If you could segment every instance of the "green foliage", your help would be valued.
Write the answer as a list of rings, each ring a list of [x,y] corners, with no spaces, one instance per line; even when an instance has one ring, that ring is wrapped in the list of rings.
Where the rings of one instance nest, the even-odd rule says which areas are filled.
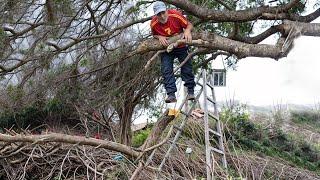
[[[298,5],[294,7],[289,10],[289,13],[294,14],[302,15],[300,14],[304,12],[306,8],[305,3],[306,5],[306,1],[304,0],[300,0]]]
[[[35,126],[39,125],[39,121],[43,119],[45,114],[44,113],[44,112],[38,109],[39,108],[34,106],[30,106],[25,108],[20,111],[14,112],[5,112],[0,114],[0,127],[4,128],[8,128],[14,126],[14,125],[21,128],[25,128],[29,125],[31,125],[31,124]]]
[[[144,143],[151,131],[151,128],[148,128],[144,130],[141,130],[137,132],[133,135],[132,143],[133,147],[138,147],[142,145]]]
[[[189,121],[185,126],[183,132],[183,136],[188,137],[186,138],[192,139],[199,143],[204,145],[205,143],[204,127],[202,123],[200,123],[197,121]]]
[[[2,39],[3,40],[6,36],[6,34],[4,30],[2,29],[4,28],[0,28],[0,43]]]
[[[57,68],[53,68],[49,69],[47,75],[47,79],[53,79],[57,76],[67,71],[69,71],[75,66],[72,64],[61,63]]]
[[[11,85],[12,84],[8,85],[7,89],[6,89],[8,97],[14,102],[21,100],[24,95],[24,93],[23,89],[22,89],[17,86]]]
[[[79,66],[82,67],[87,67],[89,64],[89,60],[86,58],[84,58],[79,61]]]
[[[149,118],[157,118],[157,119],[161,116],[162,112],[163,111],[159,108],[159,104],[150,104],[148,108],[149,109],[149,113],[148,114]]]
[[[67,0],[54,0],[55,3],[62,4],[67,2]]]
[[[198,5],[205,5],[207,8],[214,9],[222,8],[223,6],[219,3],[217,1],[213,1],[199,0],[189,0],[192,2]],[[225,0],[225,3],[230,5],[229,2],[231,2],[227,0],[226,2]]]
[[[220,114],[220,118],[223,122],[228,124],[229,126],[233,128],[237,128],[238,126],[242,127],[243,125],[244,124],[249,121],[249,114],[247,110],[247,106],[244,104],[234,104],[230,106],[229,107],[225,106],[222,107],[222,110]]]
[[[81,85],[78,80],[79,79],[73,78],[69,78],[69,79],[64,81],[57,86],[54,92],[55,97],[59,99],[65,103],[66,104],[71,103],[75,103],[80,100],[79,98],[82,92],[83,87]],[[78,70],[77,66],[74,64],[68,64],[62,63],[59,67],[54,69],[50,69],[48,72],[47,77],[48,84],[53,80],[59,77],[65,78],[67,76],[77,75],[79,73]]]
[[[142,1],[144,0],[136,1],[131,0],[123,2],[130,7],[126,9],[124,14],[127,15],[133,15],[137,17],[139,17],[139,14],[145,17],[147,16],[147,12],[144,10],[149,6],[151,5],[150,1]],[[134,4],[136,5],[133,5]]]
[[[296,123],[303,124],[307,124],[313,126],[311,127],[319,128],[320,130],[320,113],[319,111],[311,110],[305,110],[303,111],[294,111],[290,112],[291,118],[292,121]]]
[[[111,173],[107,173],[106,175],[106,179],[123,180],[128,180],[128,176],[127,172],[128,174],[126,167],[125,168],[126,164],[122,161],[118,163],[118,167],[114,169]]]
[[[18,5],[19,1],[20,0],[6,0],[8,1],[4,2],[7,9],[8,7],[8,10],[10,10],[14,8]]]
[[[140,2],[139,2],[135,5],[137,6],[133,6],[128,9],[125,13],[128,15],[131,14],[135,14],[139,13],[141,7],[139,6],[144,5]]]
[[[52,99],[47,101],[45,104],[41,105],[41,103],[35,103],[14,111],[5,111],[1,113],[0,114],[0,127],[3,128],[9,128],[13,126],[21,128],[27,128],[28,126],[35,127],[36,127],[44,123],[46,119],[51,119],[58,120],[65,119],[73,114],[73,112],[72,108],[68,106],[62,101],[58,99],[54,98]]]
[[[304,140],[298,140],[279,129],[275,129],[271,130],[265,129],[260,126],[253,123],[249,121],[249,115],[245,105],[235,104],[226,108],[225,106],[221,112],[220,118],[225,124],[228,130],[225,134],[227,139],[229,139],[229,143],[233,143],[244,149],[252,151],[260,152],[269,156],[278,157],[286,160],[295,164],[300,167],[308,169],[320,173],[320,161],[319,150],[312,146]],[[299,113],[294,116],[300,121],[313,121],[309,119],[317,119],[314,117],[319,117],[314,114],[306,113],[309,115],[303,115]]]
[[[60,112],[64,110],[64,106],[62,102],[60,102],[62,101],[56,98],[52,98],[54,99],[48,100],[48,101],[44,108],[45,111],[50,113],[51,112]]]
[[[72,3],[75,1],[65,0],[54,0],[54,9],[60,13],[63,14],[67,15],[71,15],[73,12],[73,6],[74,6],[76,5]]]
[[[261,137],[255,139],[243,133],[239,136],[239,134],[233,134],[236,140],[242,148],[249,150],[256,151],[263,153],[269,156],[278,157],[286,160],[291,162],[300,167],[308,169],[312,171],[316,171],[320,173],[319,169],[320,167],[320,159],[319,152],[315,148],[303,141],[298,142],[282,132],[282,131],[278,130],[274,133],[267,132],[260,128],[256,128],[255,131],[256,137]]]

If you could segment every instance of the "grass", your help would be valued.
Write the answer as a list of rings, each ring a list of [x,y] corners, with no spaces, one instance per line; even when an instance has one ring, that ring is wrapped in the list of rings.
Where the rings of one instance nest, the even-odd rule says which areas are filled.
[[[144,130],[141,130],[135,133],[134,134],[132,140],[132,146],[134,147],[138,147],[142,145],[145,141],[149,135],[151,131],[151,128],[150,127]]]
[[[234,107],[233,109],[228,108],[224,108],[221,114],[221,119],[227,127],[227,131],[225,132],[227,140],[229,140],[229,144],[234,143],[238,148],[242,148],[243,150],[259,152],[265,155],[273,157],[278,157],[287,161],[296,166],[310,170],[315,172],[320,175],[320,153],[319,149],[313,146],[307,142],[303,140],[298,140],[278,129],[266,129],[259,125],[254,124],[253,122],[249,121],[249,117],[247,111],[243,110],[244,106],[239,105]],[[312,122],[316,121],[314,114],[308,114],[308,119],[307,120],[299,118],[299,122]],[[301,117],[296,115],[295,117]]]
[[[315,110],[305,110],[303,111],[293,111],[289,114],[291,114],[291,121],[295,123],[304,125],[305,124],[310,126],[319,132],[320,132],[320,112]]]
[[[313,171],[315,171],[320,175],[320,160],[319,153],[316,149],[305,142],[297,142],[293,140],[286,135],[281,132],[275,136],[271,137],[266,134],[260,139],[256,140],[249,138],[245,136],[239,137],[237,141],[242,148],[247,150],[260,152],[268,156],[277,157],[281,158],[292,163],[293,165]]]

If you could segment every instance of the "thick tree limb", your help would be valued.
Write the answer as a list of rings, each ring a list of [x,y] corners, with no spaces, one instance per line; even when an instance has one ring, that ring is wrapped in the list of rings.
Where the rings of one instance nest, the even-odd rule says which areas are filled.
[[[278,32],[280,32],[284,33],[283,25],[275,25],[277,26],[272,26],[263,32],[253,37],[241,37],[237,39],[237,40],[247,43],[253,44],[257,44],[259,43],[270,36]]]
[[[259,57],[268,57],[276,59],[282,57],[281,48],[273,45],[259,44],[251,44],[245,43],[238,41],[232,40],[215,34],[201,33],[193,33],[193,39],[197,39],[187,44],[195,46],[207,48],[211,50],[220,50],[228,52],[236,55],[240,58],[248,57],[252,56]],[[156,40],[148,40],[142,44],[143,51],[153,51],[158,50],[163,48],[161,44]],[[182,43],[185,40],[178,40]]]
[[[5,142],[12,142],[10,143],[19,142],[27,142],[36,144],[37,143],[43,143],[54,142],[65,143],[83,145],[93,146],[97,147],[111,150],[115,151],[120,152],[131,157],[136,158],[138,157],[139,153],[135,151],[130,147],[125,145],[110,141],[91,138],[87,138],[82,136],[76,136],[68,135],[64,134],[54,133],[39,135],[22,135],[18,134],[13,136],[0,133],[0,141]]]
[[[300,16],[295,14],[285,13],[274,14],[272,13],[264,13],[261,15],[265,18],[263,19],[274,20],[285,20],[285,19],[294,21],[305,22],[310,22],[314,20],[318,17],[320,16],[320,8],[317,9],[317,10],[310,14],[305,16]]]
[[[296,29],[297,32],[295,32],[301,34],[299,35],[308,36],[320,36],[320,23],[309,23],[297,22],[286,20],[285,19],[284,24],[288,27],[286,27],[287,29],[292,28]]]
[[[292,29],[296,35],[292,36],[297,38],[296,34],[301,35],[310,36],[320,36],[320,23],[306,23],[289,21],[285,20],[283,24],[275,26],[267,30],[258,36],[245,38],[242,39],[244,42],[233,40],[216,34],[210,33],[193,33],[193,39],[192,43],[187,43],[187,44],[206,48],[212,50],[221,50],[235,55],[239,58],[252,57],[267,57],[275,59],[278,59],[287,55],[289,49],[283,49],[282,46],[283,44],[272,45],[262,44],[255,44],[260,42],[271,35],[277,32],[280,32],[286,37]],[[148,40],[142,43],[137,49],[138,52],[141,53],[163,49],[163,47],[157,40],[151,39],[153,40]],[[185,40],[179,40],[179,36],[170,39],[170,42],[175,40],[181,43],[185,43]]]
[[[286,12],[300,3],[299,0],[294,0],[290,2],[287,4],[273,7],[267,6],[260,7],[247,9],[246,10],[232,11],[225,11],[227,10],[221,11],[220,10],[208,9],[209,8],[199,6],[187,0],[161,0],[164,2],[172,4],[194,15],[203,20],[211,20],[217,22],[240,22],[251,21],[260,18],[264,19],[263,18],[262,14],[265,13],[279,13]]]
[[[168,125],[174,118],[174,116],[168,116],[168,109],[159,120],[155,123],[154,127],[145,142],[145,143],[139,148],[143,150],[152,146],[156,144],[159,140],[161,136],[161,135]]]

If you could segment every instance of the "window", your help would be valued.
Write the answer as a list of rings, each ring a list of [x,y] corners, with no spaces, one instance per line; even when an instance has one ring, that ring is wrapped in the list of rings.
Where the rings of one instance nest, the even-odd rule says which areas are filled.
[[[226,86],[226,70],[224,69],[214,69],[213,75],[214,79],[214,86]]]

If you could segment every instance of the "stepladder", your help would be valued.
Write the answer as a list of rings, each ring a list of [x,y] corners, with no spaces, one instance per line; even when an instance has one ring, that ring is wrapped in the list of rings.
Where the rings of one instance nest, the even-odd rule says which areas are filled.
[[[182,116],[180,122],[172,125],[175,130],[173,136],[168,142],[169,144],[160,163],[156,167],[152,168],[157,171],[155,179],[161,179],[161,172],[172,152],[174,151],[178,141],[183,132],[185,126],[192,112],[196,107],[200,107],[204,113],[203,119],[203,123],[205,132],[205,141],[206,167],[205,167],[207,174],[207,179],[213,179],[214,175],[214,168],[215,164],[218,164],[225,168],[227,167],[226,155],[225,154],[223,139],[223,134],[221,124],[219,117],[215,95],[213,83],[213,78],[212,73],[207,73],[207,70],[202,70],[198,77],[196,79],[196,84],[198,85],[199,89],[195,95],[195,101],[189,102],[189,104],[185,96],[182,103],[178,108],[173,110],[173,112],[179,112]],[[152,161],[157,149],[154,149],[145,162],[145,166],[149,166]],[[188,108],[183,108],[188,104]],[[211,108],[214,111],[210,111]]]
[[[207,179],[210,180],[214,178],[215,164],[226,169],[227,167],[226,155],[224,145],[224,139],[223,135],[222,124],[219,118],[218,108],[214,88],[214,83],[213,72],[209,73],[202,73],[202,77],[203,83],[202,82],[203,92],[203,103],[204,119],[205,133],[206,165]],[[213,111],[209,111],[209,103],[213,109]],[[211,95],[209,94],[208,89],[211,91]]]

